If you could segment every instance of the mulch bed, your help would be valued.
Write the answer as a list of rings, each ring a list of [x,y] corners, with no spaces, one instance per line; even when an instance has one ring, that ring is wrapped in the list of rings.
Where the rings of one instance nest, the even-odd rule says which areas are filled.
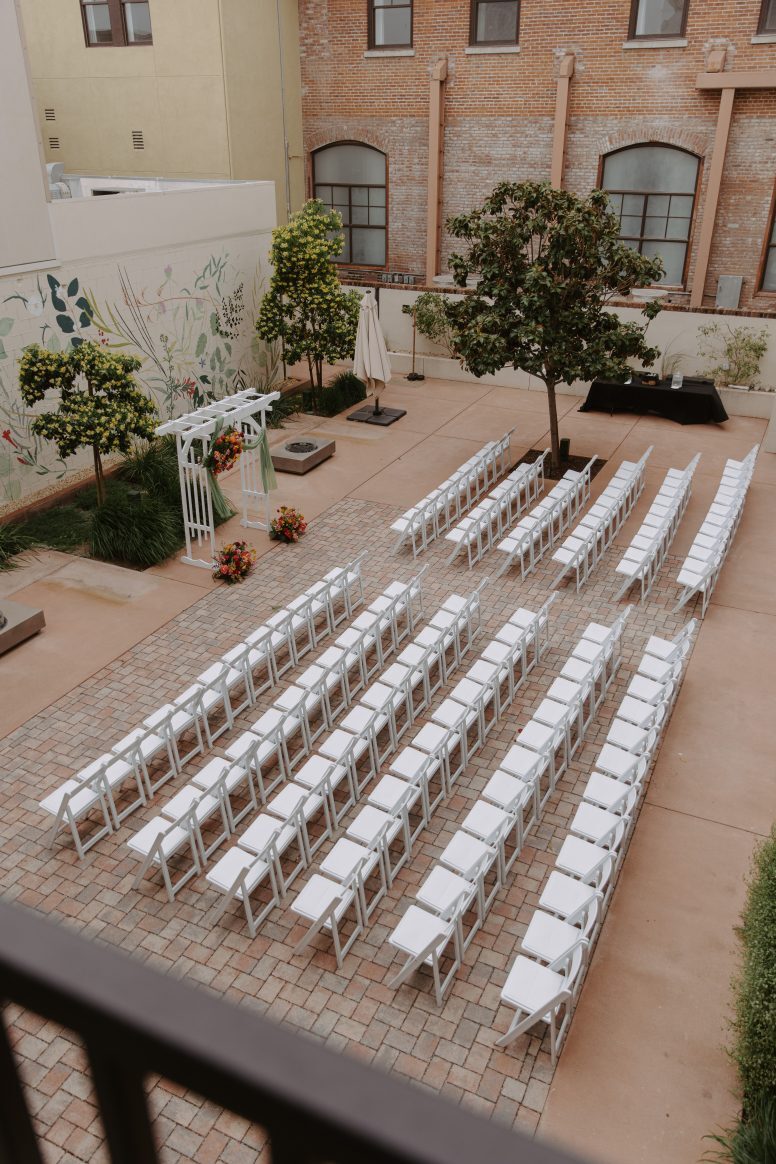
[[[557,473],[553,473],[549,458],[545,463],[545,479],[556,480],[561,479],[567,470],[582,471],[586,466],[590,458],[579,456],[571,456],[561,462],[560,467]],[[522,464],[533,464],[545,450],[531,449],[514,464],[513,469]],[[606,464],[605,460],[598,458],[591,469],[591,479],[596,477]]]

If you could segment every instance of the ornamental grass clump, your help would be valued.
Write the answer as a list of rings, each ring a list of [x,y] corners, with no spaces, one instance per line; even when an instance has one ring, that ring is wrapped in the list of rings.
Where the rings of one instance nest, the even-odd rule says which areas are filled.
[[[240,583],[245,579],[253,568],[257,557],[256,550],[248,545],[244,540],[224,545],[215,558],[213,569],[213,576],[215,580],[224,582],[230,585]]]
[[[277,512],[277,517],[270,523],[270,538],[286,543],[297,542],[300,536],[304,534],[308,526],[303,515],[290,507],[280,506]]]
[[[90,551],[92,556],[103,560],[121,562],[140,568],[146,568],[163,561],[174,554],[181,544],[180,517],[163,498],[116,489],[112,489],[105,503],[97,508],[92,516],[90,534]]]

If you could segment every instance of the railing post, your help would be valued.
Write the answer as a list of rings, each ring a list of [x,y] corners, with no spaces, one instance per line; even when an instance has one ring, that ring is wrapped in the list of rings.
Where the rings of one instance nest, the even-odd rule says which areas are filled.
[[[0,1164],[42,1164],[42,1160],[13,1053],[8,1037],[3,1016],[0,1009]]]
[[[158,1164],[158,1156],[148,1112],[147,1100],[142,1077],[135,1071],[129,1069],[112,1054],[92,1042],[86,1045],[112,1164]]]

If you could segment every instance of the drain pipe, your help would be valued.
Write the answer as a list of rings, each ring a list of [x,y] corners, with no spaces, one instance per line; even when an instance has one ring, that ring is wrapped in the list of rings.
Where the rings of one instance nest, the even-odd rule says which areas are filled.
[[[278,40],[281,99],[281,113],[283,140],[284,158],[285,198],[287,220],[291,217],[289,146],[287,131],[284,57],[281,16],[281,0],[276,0],[276,13]]]

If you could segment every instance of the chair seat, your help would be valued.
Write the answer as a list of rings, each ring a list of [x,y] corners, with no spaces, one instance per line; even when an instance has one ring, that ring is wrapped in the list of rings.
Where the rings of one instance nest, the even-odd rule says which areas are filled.
[[[501,766],[507,773],[518,777],[526,782],[531,781],[548,766],[549,760],[547,756],[516,744],[515,743],[501,760]]]
[[[378,865],[380,859],[378,851],[368,848],[346,837],[342,837],[336,843],[321,864],[321,871],[329,877],[346,884],[352,877],[360,865],[362,877],[366,880],[372,873]]]
[[[318,789],[323,780],[328,777],[332,788],[337,787],[347,775],[347,768],[337,764],[318,754],[314,754],[307,759],[294,775],[294,783],[309,789]]]
[[[405,807],[410,808],[420,799],[420,790],[404,781],[390,774],[382,777],[369,795],[367,803],[394,816]]]
[[[250,730],[241,734],[226,750],[226,757],[231,760],[241,760],[253,750],[254,762],[260,765],[263,761],[276,753],[278,745],[274,739],[262,739]]]
[[[192,777],[192,783],[202,790],[209,790],[219,781],[230,766],[229,761],[216,756],[208,762],[203,768]],[[225,783],[227,790],[231,791],[245,779],[246,773],[245,769],[237,767],[232,769]]]
[[[436,752],[451,739],[450,730],[435,723],[427,722],[415,736],[412,742],[416,748],[428,753]]]
[[[40,807],[49,814],[56,816],[60,810],[62,803],[66,796],[70,794],[69,808],[74,817],[78,817],[88,811],[100,801],[99,791],[94,787],[88,785],[82,787],[80,781],[72,779],[66,781],[40,802]]]
[[[516,741],[517,746],[529,749],[536,752],[545,753],[555,745],[557,730],[535,719],[531,719],[518,734]]]
[[[630,787],[626,782],[617,780],[594,771],[589,778],[583,794],[583,799],[608,811],[616,813],[627,800],[630,794]]]
[[[583,801],[578,807],[570,826],[571,830],[594,844],[599,845],[605,840],[612,841],[622,826],[622,818],[606,810]]]
[[[240,847],[254,854],[262,854],[269,843],[274,841],[278,854],[283,853],[296,837],[296,830],[291,826],[285,825],[278,819],[271,816],[266,813],[261,813],[251,824],[239,838]]]
[[[165,741],[162,737],[143,727],[138,727],[116,743],[111,750],[114,754],[118,755],[134,745],[146,761],[153,757],[166,746]]]
[[[440,957],[452,933],[452,925],[426,910],[414,905],[410,905],[400,921],[388,938],[389,943],[395,948],[412,957],[417,957],[434,942],[434,952]],[[424,961],[431,963],[431,954]]]
[[[484,800],[477,800],[461,822],[462,828],[487,844],[492,845],[497,844],[508,832],[513,822],[513,818],[503,809]]]
[[[559,915],[566,918],[575,914],[584,909],[595,897],[596,891],[582,881],[556,870],[552,870],[544,887],[539,900],[539,906],[543,909]]]
[[[570,704],[578,702],[582,699],[584,692],[584,688],[580,683],[564,678],[557,678],[553,682],[547,692],[547,698],[563,703]]]
[[[317,746],[320,754],[332,760],[339,760],[351,750],[355,759],[359,759],[367,750],[369,746],[368,740],[364,737],[350,733],[340,729],[336,729]]]
[[[426,878],[417,891],[416,898],[426,908],[445,917],[449,917],[451,911],[459,899],[463,899],[464,903],[469,904],[477,889],[468,881],[459,875],[439,865],[434,865]]]
[[[165,806],[162,810],[162,815],[172,821],[180,820],[192,807],[196,801],[195,817],[199,823],[205,822],[218,810],[220,802],[218,798],[207,794],[203,794],[203,790],[190,784],[182,788]]]
[[[629,695],[625,695],[618,706],[618,717],[643,729],[652,722],[656,713],[656,707],[652,704]]]
[[[637,769],[639,762],[639,756],[609,743],[605,743],[600,752],[596,764],[603,772],[621,780],[628,780]]]
[[[353,840],[361,842],[371,848],[375,846],[382,837],[389,844],[398,836],[403,827],[401,820],[371,805],[367,804],[358,814],[346,830],[346,836]]]
[[[179,826],[171,827],[171,821],[162,816],[158,816],[151,820],[129,839],[127,843],[129,848],[143,856],[147,856],[160,836],[165,833],[161,846],[163,854],[167,857],[173,854],[190,841],[190,830]]]
[[[578,928],[539,909],[535,911],[522,940],[522,947],[527,953],[550,963],[563,956],[579,939],[581,932]]]
[[[490,778],[482,793],[483,798],[508,811],[514,812],[527,801],[531,794],[530,786],[516,777],[498,769]]]
[[[513,963],[501,993],[502,1000],[512,1006],[529,1013],[541,1013],[563,989],[565,980],[562,975],[522,955],[518,955]]]
[[[609,851],[598,846],[577,836],[567,835],[556,858],[556,867],[585,882],[594,876],[606,860],[610,858]]]
[[[649,733],[631,723],[617,717],[613,720],[606,738],[609,743],[628,751],[641,753],[645,748],[649,740]]]
[[[440,857],[440,861],[468,880],[476,874],[483,863],[487,864],[495,858],[496,852],[481,840],[459,829],[445,848]]]
[[[352,889],[346,888],[340,883],[316,873],[314,873],[291,904],[290,908],[296,913],[311,921],[317,920],[325,912],[334,907],[334,916],[338,922],[352,903],[354,894]]]
[[[230,889],[240,874],[246,872],[245,887],[249,893],[267,875],[269,868],[267,863],[257,859],[256,855],[238,847],[233,847],[219,859],[213,867],[206,872],[206,881],[225,892]],[[243,891],[241,886],[234,894],[238,900],[243,900]]]
[[[565,726],[571,712],[568,704],[546,698],[541,701],[539,707],[533,712],[533,721],[543,724],[555,729]]]
[[[424,770],[430,778],[439,768],[441,760],[437,757],[429,757],[429,754],[411,746],[407,746],[394,757],[389,770],[391,774],[403,780],[414,781]]]
[[[305,820],[309,820],[323,805],[322,797],[294,783],[284,785],[267,806],[267,811],[287,822],[301,806]]]

